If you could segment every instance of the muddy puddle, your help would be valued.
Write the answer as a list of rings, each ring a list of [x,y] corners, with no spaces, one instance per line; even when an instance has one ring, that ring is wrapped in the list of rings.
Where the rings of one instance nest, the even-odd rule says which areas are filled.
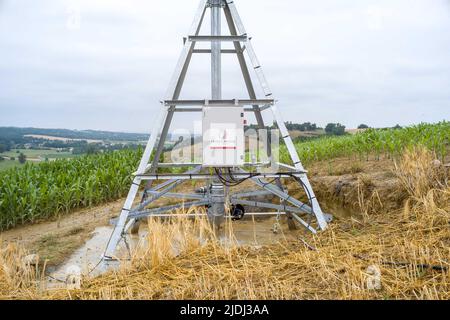
[[[78,249],[62,264],[52,270],[49,270],[49,287],[57,287],[61,286],[66,278],[68,269],[72,266],[78,266],[81,270],[81,275],[95,277],[107,271],[119,267],[119,262],[103,262],[102,257],[109,239],[113,230],[113,226],[103,226],[96,228],[91,237],[83,246]],[[138,235],[128,235],[127,241],[131,248],[135,248],[139,243],[143,241],[147,234],[144,230],[140,231]],[[128,250],[122,240],[117,250],[118,256],[119,257],[127,260]]]

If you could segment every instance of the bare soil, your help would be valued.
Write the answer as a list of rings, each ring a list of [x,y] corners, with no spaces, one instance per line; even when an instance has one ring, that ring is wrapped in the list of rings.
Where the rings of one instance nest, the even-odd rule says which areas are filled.
[[[107,225],[110,219],[117,215],[123,204],[124,198],[104,205],[95,207],[79,210],[67,215],[63,216],[58,220],[44,222],[17,227],[0,233],[0,239],[5,242],[15,242],[22,245],[31,252],[37,253],[42,259],[47,260],[49,265],[57,265],[63,262],[65,258],[71,254],[91,237],[92,233],[96,227]]]
[[[394,161],[390,159],[386,159],[363,161],[344,158],[339,158],[326,162],[316,163],[310,167],[310,179],[317,197],[323,200],[324,209],[329,209],[330,213],[334,209],[344,208],[350,211],[363,211],[369,213],[382,212],[386,212],[398,209],[402,207],[407,195],[399,186],[399,182],[394,172],[395,168]]]

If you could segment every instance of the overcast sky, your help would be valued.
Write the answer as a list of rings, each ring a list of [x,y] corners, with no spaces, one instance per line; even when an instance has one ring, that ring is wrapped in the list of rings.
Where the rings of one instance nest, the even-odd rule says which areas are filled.
[[[237,6],[285,119],[296,122],[312,121],[322,126],[329,122],[340,122],[352,129],[362,122],[372,126],[393,126],[450,119],[450,0],[235,0]],[[150,124],[164,95],[182,46],[182,37],[186,36],[198,4],[198,0],[0,0],[0,126],[30,126],[46,128],[93,129],[135,132],[150,132]],[[197,55],[192,62],[181,98],[208,98],[210,94],[209,71],[210,61],[208,55]],[[225,55],[223,63],[223,98],[247,98],[235,56]],[[175,127],[180,127],[193,120],[184,113],[176,118]],[[208,31],[208,15],[203,33]]]

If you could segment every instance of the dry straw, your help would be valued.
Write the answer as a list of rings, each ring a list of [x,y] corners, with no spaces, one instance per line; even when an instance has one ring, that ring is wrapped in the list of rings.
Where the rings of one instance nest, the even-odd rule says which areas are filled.
[[[406,152],[394,171],[399,181],[399,188],[408,196],[404,208],[396,211],[365,215],[363,219],[354,217],[345,219],[337,219],[326,231],[314,236],[298,231],[298,241],[287,240],[267,246],[239,245],[234,241],[224,243],[204,219],[172,219],[168,221],[149,219],[148,247],[139,247],[134,253],[132,261],[116,271],[112,271],[96,278],[84,279],[81,290],[55,290],[43,292],[39,291],[34,280],[40,275],[32,272],[33,266],[25,266],[24,270],[18,261],[23,254],[19,249],[9,247],[3,250],[0,257],[0,296],[7,298],[90,299],[439,299],[450,299],[449,247],[450,235],[448,222],[450,217],[448,174],[442,166],[436,165],[430,152],[422,149]],[[379,286],[371,286],[375,271],[379,270]],[[232,234],[232,228],[227,224],[227,233]]]

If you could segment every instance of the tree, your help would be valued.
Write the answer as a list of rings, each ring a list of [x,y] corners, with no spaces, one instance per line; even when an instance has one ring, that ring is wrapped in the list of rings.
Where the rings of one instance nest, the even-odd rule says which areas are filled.
[[[336,127],[334,133],[336,135],[344,135],[346,134],[345,129],[346,127],[345,126],[338,123],[337,125],[336,123]]]
[[[19,158],[18,159],[21,164],[24,164],[27,160],[27,156],[25,155],[21,152],[19,155]]]
[[[328,123],[325,128],[325,132],[328,134],[332,134],[336,126],[336,124],[332,123]]]
[[[286,123],[286,128],[289,130],[297,130],[302,132],[307,131],[313,131],[317,130],[317,125],[314,123],[306,122],[301,124],[293,123],[289,121],[287,122]]]
[[[0,153],[2,153],[6,151],[6,145],[0,143]]]
[[[365,129],[369,128],[369,126],[365,124],[360,124],[358,127],[358,129]]]
[[[26,161],[26,155],[22,153],[21,152],[18,158],[19,163],[24,164]]]
[[[344,135],[345,133],[345,126],[340,124],[341,123],[328,123],[325,128],[325,132],[329,135]]]
[[[86,149],[86,153],[89,155],[96,154],[98,151],[95,145],[93,144],[89,144]]]

